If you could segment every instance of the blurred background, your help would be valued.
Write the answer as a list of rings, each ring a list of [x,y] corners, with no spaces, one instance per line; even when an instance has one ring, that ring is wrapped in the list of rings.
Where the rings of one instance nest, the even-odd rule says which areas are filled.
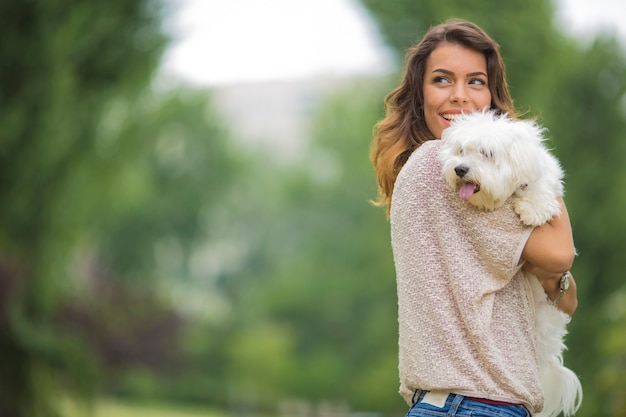
[[[624,28],[611,23],[626,13],[623,1],[469,0],[398,0],[108,0],[104,3],[76,0],[0,1],[0,364],[0,416],[5,417],[172,417],[377,417],[405,415],[407,407],[398,394],[395,278],[385,214],[369,203],[377,191],[368,153],[374,123],[383,116],[382,98],[399,82],[403,53],[432,25],[452,16],[475,20],[501,44],[516,105],[548,127],[552,148],[567,171],[566,197],[579,254],[573,269],[579,287],[579,308],[569,329],[566,363],[580,375],[586,395],[578,417],[626,416],[626,291],[623,261],[626,244],[626,66]]]

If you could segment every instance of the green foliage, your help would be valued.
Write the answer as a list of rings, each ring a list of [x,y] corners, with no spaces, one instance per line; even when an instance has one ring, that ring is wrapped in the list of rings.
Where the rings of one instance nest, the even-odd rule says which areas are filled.
[[[373,125],[382,114],[381,96],[389,83],[367,80],[339,91],[327,100],[315,121],[312,146],[300,167],[301,173],[289,182],[285,191],[285,205],[281,217],[282,226],[276,244],[280,249],[280,256],[271,265],[265,285],[256,296],[265,301],[268,318],[290,328],[294,338],[293,354],[298,369],[284,392],[293,397],[304,397],[314,400],[346,400],[359,409],[398,410],[401,402],[396,392],[397,344],[395,284],[388,241],[388,227],[383,211],[373,208],[368,202],[376,194],[373,170],[367,157]],[[371,380],[371,375],[393,383],[384,387]]]
[[[241,390],[243,398],[246,392],[251,393],[261,401],[264,407],[272,407],[274,402],[264,403],[269,399],[277,400],[287,387],[287,381],[300,372],[293,362],[293,347],[294,339],[289,328],[268,321],[259,323],[249,328],[241,330],[231,342],[227,349],[231,368],[229,372],[229,382],[231,386]]]
[[[195,261],[205,250],[204,246],[223,237],[215,227],[234,175],[245,171],[239,165],[242,159],[233,153],[226,141],[227,134],[216,118],[206,93],[181,89],[168,92],[151,93],[134,102],[116,102],[104,115],[104,126],[97,140],[103,144],[100,153],[82,167],[79,183],[75,185],[89,202],[85,224],[89,224],[77,245],[76,257],[84,267],[73,273],[81,283],[75,286],[75,295],[64,298],[60,326],[84,340],[99,361],[103,386],[108,393],[128,397],[154,399],[165,397],[189,400],[207,399],[207,377],[199,384],[181,384],[189,389],[188,394],[175,386],[167,390],[173,380],[180,383],[197,363],[188,366],[189,357],[195,360],[193,349],[185,344],[185,335],[197,334],[192,326],[204,326],[203,315],[213,313],[204,307],[208,297],[196,297],[213,291],[213,286],[206,283],[208,271]],[[101,183],[100,189],[82,189],[81,184]],[[198,358],[216,349],[212,340],[207,351],[197,352]],[[198,390],[205,390],[204,395],[197,396]],[[192,374],[189,379],[198,382]]]
[[[67,344],[63,338],[53,337],[51,318],[68,268],[68,254],[82,226],[81,196],[74,194],[70,200],[64,193],[74,178],[74,169],[93,153],[100,113],[107,100],[118,95],[134,95],[149,79],[165,42],[159,27],[158,3],[143,1],[113,1],[95,5],[80,0],[27,2],[10,0],[0,3],[0,62],[0,122],[3,127],[0,137],[0,263],[4,269],[3,286],[7,291],[1,306],[0,353],[8,365],[0,370],[0,414],[52,416],[51,402],[56,388],[55,375],[63,372],[66,378],[74,373],[79,386],[87,389],[81,370],[83,361],[69,362],[65,354],[77,351],[78,345]]]
[[[625,291],[621,277],[623,251],[626,246],[626,222],[623,215],[626,205],[625,183],[626,173],[621,160],[626,151],[622,133],[626,127],[626,112],[624,108],[626,93],[626,51],[613,39],[598,38],[587,50],[582,50],[552,74],[551,94],[546,94],[543,115],[552,135],[556,154],[560,157],[567,172],[566,183],[566,200],[569,209],[579,256],[574,265],[579,291],[579,308],[571,324],[570,349],[568,360],[581,374],[585,391],[585,400],[579,415],[622,415],[625,407],[621,399],[625,382],[623,354],[613,348],[616,335],[624,333],[625,328],[615,301]]]
[[[210,221],[220,194],[225,190],[234,160],[226,147],[226,131],[217,122],[205,92],[177,91],[151,93],[149,84],[166,40],[160,29],[162,8],[158,0],[109,1],[97,4],[75,0],[52,0],[36,2],[5,1],[0,4],[0,92],[0,241],[0,350],[5,364],[0,370],[0,415],[52,416],[59,391],[70,391],[83,399],[95,389],[97,372],[106,384],[118,369],[137,363],[162,368],[173,360],[161,351],[168,347],[176,354],[176,329],[181,320],[171,310],[171,300],[164,300],[164,288],[177,287],[174,277],[189,281],[193,275],[187,265],[196,243],[211,234]]]
[[[63,401],[61,410],[61,414],[65,417],[88,417],[92,416],[103,417],[230,417],[231,415],[220,410],[204,407],[197,407],[181,405],[172,405],[148,402],[148,403],[136,401],[122,401],[106,398],[101,398],[90,408],[86,409],[80,405],[70,400]]]
[[[180,252],[181,258],[177,261],[165,253],[160,261],[176,275],[189,275],[184,262],[191,256],[192,248],[212,232],[206,227],[212,214],[211,204],[218,202],[228,183],[225,179],[233,175],[234,157],[225,142],[227,135],[223,127],[211,116],[214,112],[205,93],[181,90],[168,93],[147,95],[136,103],[113,102],[105,116],[106,123],[115,125],[98,138],[103,148],[97,161],[89,161],[81,181],[87,184],[98,179],[89,176],[106,175],[114,179],[107,188],[93,191],[90,201],[105,211],[97,226],[93,239],[98,246],[98,252],[107,265],[114,268],[114,272],[141,279],[141,274],[155,269],[155,244],[163,247],[165,251]]]

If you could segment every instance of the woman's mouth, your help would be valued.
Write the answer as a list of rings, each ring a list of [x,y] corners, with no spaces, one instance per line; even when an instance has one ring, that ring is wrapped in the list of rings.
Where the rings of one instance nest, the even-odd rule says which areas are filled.
[[[459,114],[441,114],[441,117],[450,122],[454,121],[457,116],[459,116]]]

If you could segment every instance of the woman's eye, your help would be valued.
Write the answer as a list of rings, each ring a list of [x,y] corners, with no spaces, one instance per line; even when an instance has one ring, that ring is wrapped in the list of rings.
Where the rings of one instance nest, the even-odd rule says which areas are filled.
[[[434,82],[437,83],[447,83],[451,82],[445,77],[441,76],[437,77],[435,77]]]
[[[484,80],[480,79],[474,79],[470,81],[471,86],[472,85],[478,85],[482,86],[487,84],[486,83]]]

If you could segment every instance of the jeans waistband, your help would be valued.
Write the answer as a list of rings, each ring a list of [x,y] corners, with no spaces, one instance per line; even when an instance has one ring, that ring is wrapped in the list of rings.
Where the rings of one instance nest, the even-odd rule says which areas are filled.
[[[513,403],[482,398],[476,397],[462,396],[466,399],[487,404],[495,405],[514,406],[519,406],[524,404],[517,403]],[[416,389],[413,394],[412,399],[412,404],[422,399],[424,395],[430,392],[426,390]],[[453,394],[455,393],[449,392],[446,394]]]

